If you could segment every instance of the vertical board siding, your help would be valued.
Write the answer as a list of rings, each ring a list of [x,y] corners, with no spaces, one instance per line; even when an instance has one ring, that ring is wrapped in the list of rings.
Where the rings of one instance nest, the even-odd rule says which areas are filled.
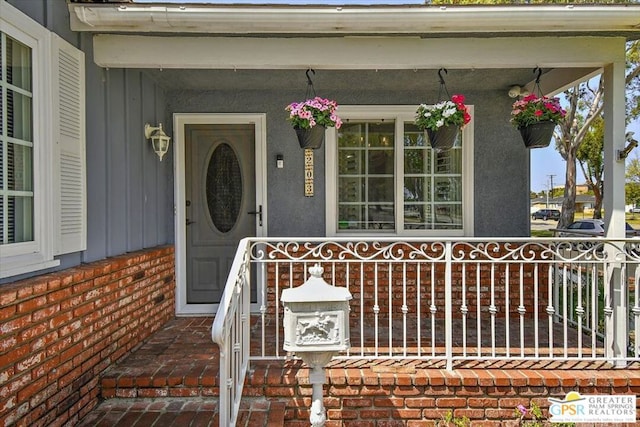
[[[130,189],[126,178],[128,174],[127,167],[127,148],[126,139],[130,137],[126,132],[126,126],[128,118],[126,114],[126,101],[124,79],[124,69],[110,69],[108,73],[107,100],[107,127],[108,166],[107,185],[108,233],[106,237],[108,241],[108,251],[107,256],[112,256],[126,252],[127,248],[127,194]]]
[[[104,87],[107,71],[94,65],[93,58],[92,43],[86,42],[87,50],[85,58],[86,62],[86,110],[87,120],[86,131],[87,179],[87,249],[84,253],[84,261],[89,262],[98,260],[106,257],[107,210],[106,191],[107,162],[105,161],[108,148],[106,142],[106,104]],[[97,121],[98,117],[103,119]]]
[[[86,260],[90,261],[173,242],[173,186],[171,162],[172,156],[167,155],[161,163],[151,148],[151,144],[144,137],[144,125],[147,121],[154,126],[161,121],[166,127],[168,123],[164,115],[164,92],[140,70],[105,70],[94,65],[91,59],[88,64],[87,97],[88,101],[87,136],[89,195],[89,215],[88,220],[89,236]]]
[[[144,216],[143,227],[143,247],[152,247],[156,245],[158,240],[157,236],[157,232],[159,220],[163,213],[159,204],[158,192],[161,191],[161,187],[170,186],[169,182],[160,180],[159,168],[161,168],[168,159],[166,159],[160,162],[158,156],[153,152],[150,141],[147,141],[143,151],[143,169],[144,173],[148,178],[143,181],[143,212]],[[157,126],[159,121],[166,122],[165,118],[157,115],[156,104],[156,87],[150,80],[146,79],[141,82],[142,104],[142,114],[143,122],[148,122],[153,126]]]
[[[125,86],[127,90],[126,114],[129,119],[126,124],[126,134],[130,136],[126,141],[126,150],[128,154],[126,158],[127,180],[127,250],[131,251],[143,247],[143,194],[142,187],[144,172],[142,167],[145,144],[149,143],[144,139],[143,131],[137,124],[143,122],[142,114],[141,85],[142,75],[138,72],[127,70],[125,74]]]
[[[168,135],[172,136],[169,149],[162,162],[159,162],[155,152],[152,157],[156,160],[155,165],[159,173],[158,200],[157,198],[158,219],[156,233],[157,244],[174,243],[174,193],[173,164],[174,160],[173,151],[175,142],[173,138],[173,133],[172,115],[166,113],[166,100],[165,93],[157,84],[155,87],[156,100],[155,104],[157,117],[163,124]]]

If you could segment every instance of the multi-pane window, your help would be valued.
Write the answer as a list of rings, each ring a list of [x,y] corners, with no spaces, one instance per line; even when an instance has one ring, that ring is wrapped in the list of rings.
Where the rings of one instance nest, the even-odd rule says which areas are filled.
[[[340,229],[362,230],[373,229],[395,229],[394,182],[394,123],[352,122],[343,125],[338,138],[338,223]]]
[[[5,34],[0,32],[0,245],[4,245],[30,241],[34,239],[33,132],[32,52],[30,48]]]
[[[423,132],[418,130],[414,125],[405,124],[404,142],[403,146],[404,174],[403,184],[404,188],[403,200],[404,212],[404,229],[419,229],[423,230],[442,229],[463,229],[463,219],[462,200],[463,196],[462,185],[462,150],[459,143],[460,135],[454,148],[446,151],[438,152],[432,149]]]
[[[375,116],[383,107],[378,107],[375,113],[360,112],[356,106],[340,111],[345,124],[329,138],[328,173],[333,175],[335,181],[328,180],[328,219],[336,222],[328,226],[328,233],[350,233],[373,232],[404,234],[424,233],[441,235],[445,233],[461,234],[471,232],[470,227],[471,191],[472,165],[465,164],[464,149],[471,150],[472,142],[469,136],[465,145],[463,132],[459,133],[455,146],[450,150],[438,152],[432,148],[424,132],[418,129],[412,120],[415,109],[410,107],[397,107],[398,114],[387,113],[381,118],[368,118],[367,115]],[[335,196],[335,207],[331,202]]]

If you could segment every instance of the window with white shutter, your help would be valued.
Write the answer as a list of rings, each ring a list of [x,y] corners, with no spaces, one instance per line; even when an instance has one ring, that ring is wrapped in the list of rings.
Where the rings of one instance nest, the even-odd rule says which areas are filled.
[[[54,167],[56,204],[55,209],[57,234],[54,249],[54,255],[86,250],[85,144],[84,139],[85,132],[84,83],[84,54],[54,34],[52,38],[52,54],[53,106],[52,110],[53,116],[54,154],[55,162]]]
[[[85,250],[86,245],[86,209],[84,91],[84,54],[6,2],[0,0],[0,279],[50,268],[60,264],[55,255]]]

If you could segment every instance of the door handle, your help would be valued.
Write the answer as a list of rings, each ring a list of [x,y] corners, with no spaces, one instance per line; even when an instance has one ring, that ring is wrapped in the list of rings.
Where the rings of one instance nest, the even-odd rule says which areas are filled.
[[[186,219],[186,226],[188,226],[194,223],[196,222],[194,221],[192,221],[188,219]]]
[[[253,211],[247,212],[247,214],[254,215],[258,215],[259,226],[262,226],[263,224],[263,220],[262,215],[263,211],[262,209],[262,205],[259,205],[259,209],[257,211]]]

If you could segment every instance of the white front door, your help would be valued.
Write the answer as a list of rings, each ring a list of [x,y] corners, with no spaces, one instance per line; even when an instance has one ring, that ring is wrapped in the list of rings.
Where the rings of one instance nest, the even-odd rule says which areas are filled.
[[[262,162],[264,149],[264,116],[223,115],[207,114],[176,114],[174,118],[174,130],[176,145],[176,241],[177,314],[213,314],[221,298],[229,271],[240,239],[261,235],[266,225],[266,206],[263,200],[263,187],[258,183],[264,183]]]

